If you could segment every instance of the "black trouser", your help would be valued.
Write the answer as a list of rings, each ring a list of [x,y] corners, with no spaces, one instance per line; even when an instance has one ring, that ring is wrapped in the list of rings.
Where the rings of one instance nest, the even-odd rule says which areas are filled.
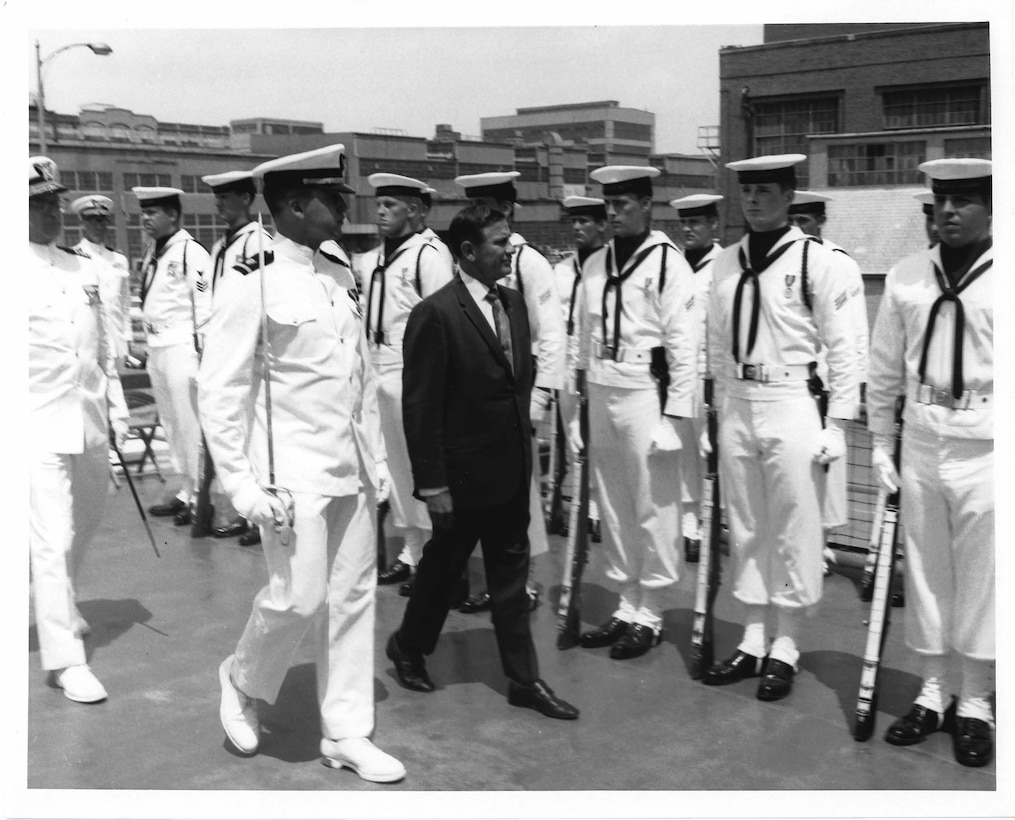
[[[529,519],[529,486],[524,482],[508,502],[495,506],[454,510],[454,525],[449,529],[435,529],[432,539],[425,546],[416,573],[412,592],[399,629],[399,642],[404,648],[428,655],[434,651],[463,572],[477,541],[481,542],[493,623],[504,672],[509,679],[521,684],[530,684],[539,677],[537,660],[530,630],[529,602],[525,588],[528,573],[529,547],[526,535]]]

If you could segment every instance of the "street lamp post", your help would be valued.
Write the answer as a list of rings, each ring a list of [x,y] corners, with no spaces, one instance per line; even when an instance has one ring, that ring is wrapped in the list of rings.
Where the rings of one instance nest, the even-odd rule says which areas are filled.
[[[112,53],[112,49],[107,43],[97,42],[75,43],[61,47],[45,57],[41,57],[40,44],[37,39],[35,44],[36,54],[37,82],[37,113],[40,149],[40,154],[46,154],[48,149],[46,129],[45,98],[43,79],[43,65],[62,52],[77,47],[85,47],[89,49],[95,54],[101,56],[106,56]]]

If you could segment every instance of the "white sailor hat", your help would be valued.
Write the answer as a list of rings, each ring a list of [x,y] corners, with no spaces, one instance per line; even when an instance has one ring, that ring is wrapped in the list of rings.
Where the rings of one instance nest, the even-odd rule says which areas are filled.
[[[321,186],[334,188],[344,193],[356,193],[345,181],[346,160],[343,144],[335,144],[322,148],[278,158],[261,164],[255,167],[252,172],[253,177],[272,183],[291,184],[298,186]]]
[[[723,195],[711,194],[695,194],[672,200],[668,203],[677,210],[681,218],[697,216],[718,216],[717,203],[724,199]]]
[[[169,187],[132,187],[132,191],[142,207],[153,207],[166,206],[182,210],[180,198],[184,192],[180,189]]]
[[[511,171],[509,172],[491,172],[459,176],[455,178],[455,182],[465,189],[466,197],[472,199],[489,197],[499,200],[508,200],[512,202],[517,202],[517,192],[513,181],[520,176],[520,172]]]
[[[428,208],[432,207],[433,195],[437,193],[437,189],[427,186],[420,194],[420,198],[425,206]]]
[[[58,170],[54,160],[44,156],[29,157],[29,197],[50,193],[59,193],[68,190],[66,186],[61,185],[58,180]]]
[[[87,195],[78,198],[71,202],[69,208],[72,213],[82,218],[90,216],[111,216],[113,208],[113,201],[108,197],[100,195]]]
[[[987,159],[958,157],[927,161],[919,165],[918,169],[930,178],[932,191],[937,194],[979,193],[989,198],[992,179],[992,161]]]
[[[563,207],[568,213],[569,217],[587,216],[600,220],[605,220],[607,217],[604,200],[590,197],[573,195],[565,198],[562,202]]]
[[[613,165],[599,168],[591,172],[590,176],[593,180],[602,184],[604,196],[613,196],[627,193],[639,196],[652,196],[652,184],[651,179],[660,175],[662,171],[652,166],[635,166]]]
[[[826,203],[832,201],[832,197],[821,193],[809,191],[798,190],[794,192],[794,198],[789,210],[789,215],[802,214],[812,214],[818,216],[826,214]]]
[[[373,173],[368,178],[368,182],[375,190],[375,196],[379,197],[384,196],[399,197],[408,196],[420,198],[429,190],[426,183],[406,176],[388,173]]]
[[[796,179],[794,166],[807,160],[806,155],[797,153],[792,154],[770,155],[762,156],[726,163],[726,167],[738,173],[738,183],[745,184],[775,182],[784,184],[795,185]]]
[[[229,192],[257,194],[251,170],[241,171],[235,170],[217,174],[201,176],[202,181],[213,189],[214,193],[225,193]]]
[[[922,191],[914,195],[914,198],[921,203],[923,213],[928,216],[933,215],[935,197],[933,191],[928,190],[926,191]]]

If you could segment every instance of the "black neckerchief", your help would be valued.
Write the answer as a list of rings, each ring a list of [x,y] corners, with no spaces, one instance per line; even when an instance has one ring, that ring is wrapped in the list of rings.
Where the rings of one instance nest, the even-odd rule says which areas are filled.
[[[605,260],[606,270],[606,281],[602,292],[601,313],[601,325],[603,344],[611,348],[613,361],[616,361],[620,347],[621,329],[621,319],[623,314],[622,285],[657,246],[662,248],[662,262],[660,276],[660,293],[665,275],[666,257],[668,244],[654,244],[642,250],[628,269],[621,272],[623,265],[619,262],[616,239],[611,247],[607,247]],[[608,296],[611,289],[615,290],[612,345],[609,341],[610,335],[608,331],[609,325]],[[648,232],[641,236],[628,239],[636,243],[631,247],[636,248],[648,238]],[[615,260],[618,265],[615,273],[613,266]],[[631,258],[629,252],[625,262]]]
[[[687,249],[685,252],[685,259],[696,273],[697,272],[699,264],[704,257],[711,251],[712,247],[711,245],[704,248],[696,249]]]
[[[594,248],[579,248],[577,252],[578,264],[579,268],[583,267],[584,264],[588,257],[603,246],[601,245]]]
[[[770,251],[780,239],[788,233],[791,228],[787,225],[773,231],[759,232],[749,232],[748,237],[749,265],[743,247],[739,247],[739,259],[742,270],[735,292],[733,311],[733,330],[732,355],[736,364],[741,362],[739,346],[740,342],[740,326],[743,296],[745,288],[749,283],[753,288],[750,323],[748,335],[746,355],[750,356],[756,341],[761,306],[759,276],[792,246],[792,242],[786,243],[770,256]]]
[[[787,225],[771,231],[756,232],[748,231],[748,247],[751,267],[760,272],[766,266],[765,259],[771,249],[789,231],[791,226]]]
[[[645,242],[649,234],[649,230],[647,230],[637,236],[627,237],[618,237],[614,238],[614,254],[618,273],[623,270],[626,263],[638,247]]]
[[[378,264],[372,273],[367,298],[367,305],[365,316],[367,322],[368,336],[374,343],[379,345],[383,343],[384,336],[383,325],[383,313],[386,294],[386,278],[384,274],[387,269],[404,251],[406,241],[417,234],[410,233],[403,236],[392,238],[385,238],[383,246],[383,261],[381,261],[379,252]],[[369,329],[371,310],[376,286],[379,282],[379,303],[376,321],[373,331]]]
[[[975,260],[992,247],[992,236],[988,236],[987,239],[954,249],[946,243],[940,243],[940,255],[944,273],[953,287],[959,282],[972,265]]]
[[[141,307],[144,308],[147,296],[153,283],[157,269],[158,260],[160,259],[169,241],[179,230],[179,228],[171,234],[167,236],[155,239],[153,250],[148,262],[142,284],[141,301]]]
[[[212,292],[214,293],[218,280],[224,273],[225,260],[227,251],[232,244],[238,237],[243,229],[253,221],[248,219],[248,221],[228,232],[223,239],[222,246],[213,262]]]

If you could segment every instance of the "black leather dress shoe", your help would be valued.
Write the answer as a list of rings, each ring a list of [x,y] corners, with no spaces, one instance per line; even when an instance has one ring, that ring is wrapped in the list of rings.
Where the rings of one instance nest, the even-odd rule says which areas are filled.
[[[378,573],[378,584],[387,585],[404,582],[408,580],[412,573],[412,567],[400,561],[396,560],[392,565],[382,572]]]
[[[488,610],[490,609],[490,597],[489,593],[485,591],[467,599],[458,607],[459,611],[466,614],[470,614]]]
[[[243,517],[239,517],[225,525],[218,527],[213,530],[213,536],[216,538],[225,538],[238,536],[244,534],[247,530],[248,526],[246,521]]]
[[[399,595],[402,597],[410,597],[414,586],[413,580],[409,580],[401,584],[399,588]]]
[[[396,630],[390,637],[386,647],[386,655],[393,662],[397,678],[403,687],[411,690],[423,692],[433,692],[436,687],[427,674],[423,657],[420,653],[404,649],[399,643]]]
[[[914,705],[908,713],[891,724],[884,737],[885,741],[893,745],[902,746],[910,746],[921,742],[929,735],[938,731],[953,732],[955,727],[955,702],[953,699],[943,714],[921,705]]]
[[[684,554],[686,563],[698,563],[700,560],[700,555],[701,543],[700,539],[696,539],[684,538]]]
[[[956,761],[966,767],[980,767],[989,763],[993,758],[994,747],[991,729],[988,723],[980,719],[967,717],[959,717],[956,721],[956,725],[953,737],[953,750]]]
[[[239,545],[246,547],[255,546],[261,544],[261,537],[259,528],[255,527],[250,527],[247,532],[240,536],[238,540]]]
[[[165,517],[174,516],[187,507],[186,503],[178,498],[174,498],[171,502],[157,504],[149,507],[148,511],[150,515],[157,517]]]
[[[780,660],[769,658],[765,667],[764,675],[759,683],[756,695],[757,699],[764,701],[775,701],[783,698],[791,693],[795,671],[792,666]]]
[[[573,720],[578,718],[580,712],[576,707],[557,697],[547,684],[541,680],[537,680],[529,686],[523,686],[513,681],[509,682],[508,701],[511,705],[533,709],[548,717],[565,720]]]
[[[767,658],[757,657],[738,650],[730,658],[712,665],[705,673],[702,678],[702,682],[706,685],[727,685],[747,678],[759,676],[764,670]]]
[[[651,648],[658,645],[662,639],[662,631],[656,631],[646,626],[639,624],[630,624],[621,638],[612,645],[609,654],[610,658],[620,660],[638,657],[645,654]]]
[[[177,512],[174,518],[174,526],[184,526],[192,523],[192,514],[189,508],[185,508]]]
[[[579,642],[582,647],[589,648],[597,648],[611,645],[618,641],[625,633],[630,623],[612,616],[609,621],[598,628],[580,635]]]

